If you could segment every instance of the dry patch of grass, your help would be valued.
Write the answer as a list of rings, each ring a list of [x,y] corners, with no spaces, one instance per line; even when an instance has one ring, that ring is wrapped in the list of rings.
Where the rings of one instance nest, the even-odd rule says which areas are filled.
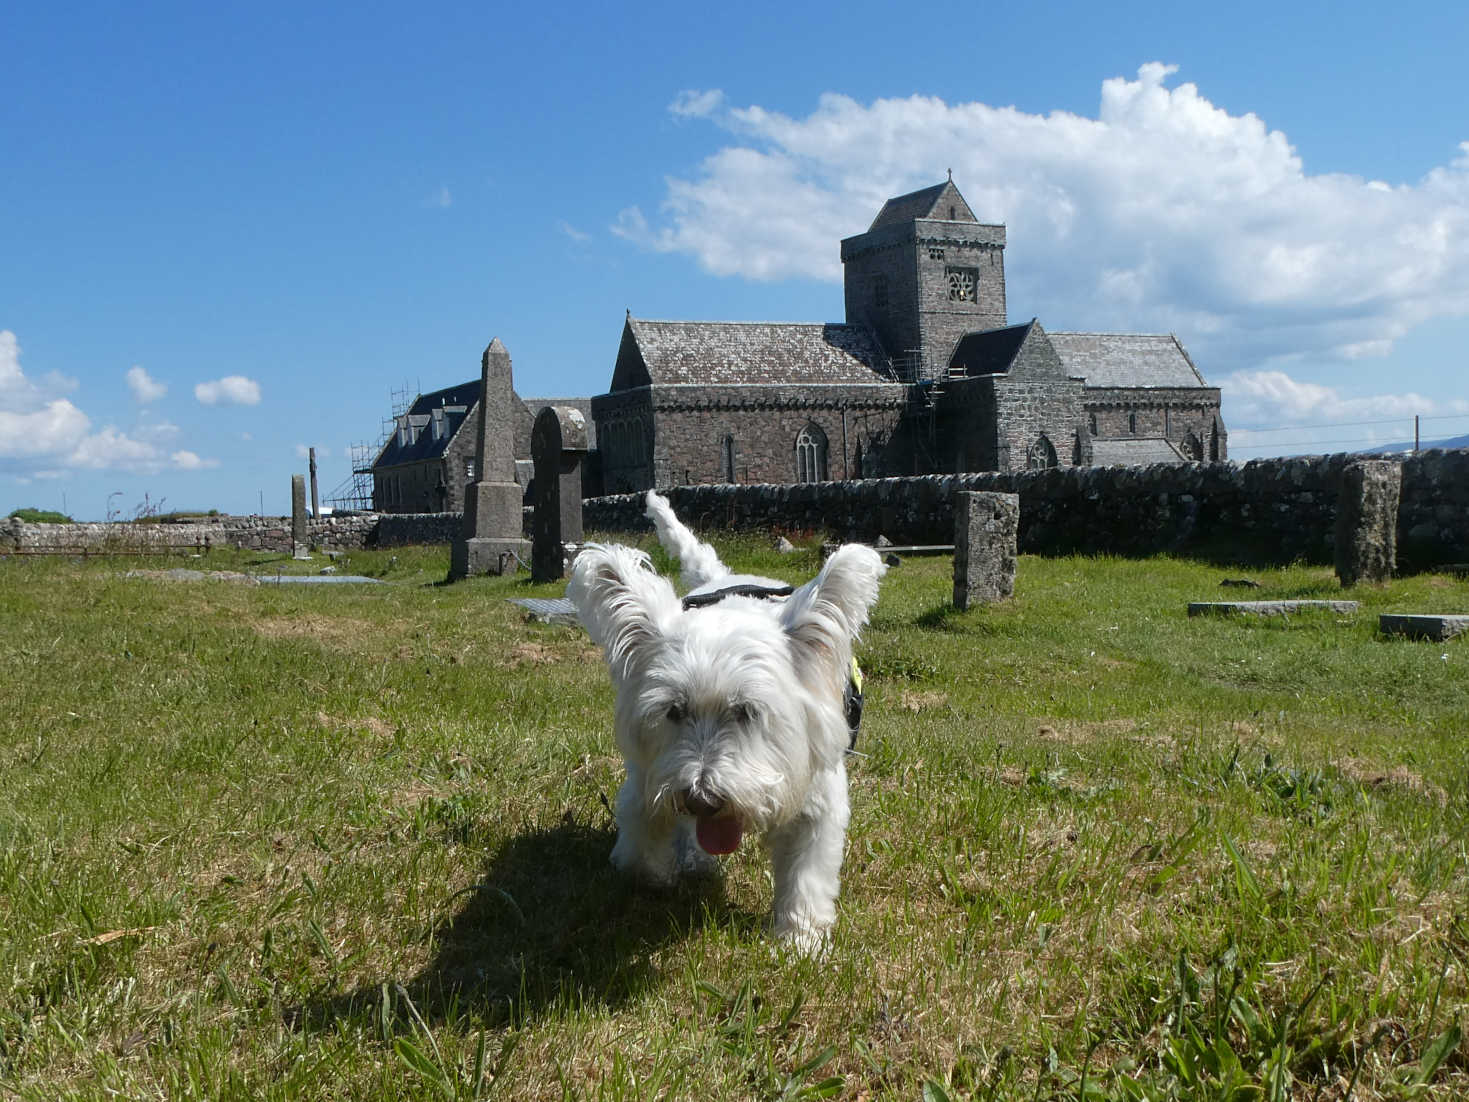
[[[262,637],[274,640],[307,639],[336,649],[355,650],[365,649],[370,642],[382,634],[384,628],[369,621],[314,613],[303,613],[294,615],[267,617],[247,621],[249,627]]]

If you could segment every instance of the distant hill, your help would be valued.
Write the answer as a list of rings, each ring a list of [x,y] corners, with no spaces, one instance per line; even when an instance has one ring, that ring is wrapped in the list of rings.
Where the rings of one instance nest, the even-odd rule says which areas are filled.
[[[1469,434],[1451,438],[1429,441],[1422,441],[1419,446],[1420,451],[1436,448],[1447,449],[1469,448]],[[1361,454],[1386,454],[1413,451],[1413,445],[1411,441],[1400,443],[1389,444],[1362,450]]]

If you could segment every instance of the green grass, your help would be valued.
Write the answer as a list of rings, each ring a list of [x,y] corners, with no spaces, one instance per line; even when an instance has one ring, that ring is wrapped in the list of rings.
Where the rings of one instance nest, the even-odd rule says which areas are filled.
[[[1469,961],[1469,643],[1422,644],[1378,637],[1377,611],[1469,612],[1466,584],[1428,575],[1356,591],[1361,613],[1268,620],[1186,618],[1186,601],[1218,598],[1229,569],[1187,561],[1022,557],[1014,600],[958,614],[950,608],[950,559],[914,557],[890,572],[861,653],[868,691],[836,940],[819,962],[784,954],[762,930],[771,895],[766,864],[753,845],[728,860],[723,881],[652,895],[625,884],[607,864],[619,765],[610,737],[611,692],[602,663],[579,630],[528,623],[504,598],[560,592],[513,578],[444,585],[446,549],[353,553],[342,569],[391,582],[375,587],[259,587],[124,576],[141,569],[302,570],[280,556],[216,553],[206,560],[7,559],[0,575],[0,1097],[61,1098],[1037,1099],[1458,1098],[1469,1094],[1469,1052],[1461,1042]],[[737,567],[802,580],[818,565],[814,550],[781,557],[746,539],[723,543]],[[1334,595],[1328,570],[1258,569],[1251,598]]]

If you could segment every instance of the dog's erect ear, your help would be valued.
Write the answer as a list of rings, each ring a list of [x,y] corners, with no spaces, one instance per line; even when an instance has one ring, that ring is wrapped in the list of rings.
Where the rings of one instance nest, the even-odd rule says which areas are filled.
[[[665,625],[681,611],[681,604],[670,582],[653,572],[647,553],[620,545],[587,544],[577,556],[566,592],[592,639],[602,647],[614,678],[620,680],[635,673],[649,652],[649,645],[661,636]]]
[[[827,666],[830,676],[840,678],[846,677],[853,639],[857,637],[878,597],[879,582],[887,568],[873,548],[850,543],[841,547],[830,556],[816,578],[797,589],[782,607],[781,623],[798,652]]]

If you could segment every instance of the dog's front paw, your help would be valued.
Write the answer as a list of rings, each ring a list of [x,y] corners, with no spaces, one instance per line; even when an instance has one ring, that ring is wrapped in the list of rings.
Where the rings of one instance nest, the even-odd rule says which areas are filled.
[[[625,835],[619,835],[610,857],[612,865],[624,874],[650,887],[661,889],[671,887],[675,882],[678,872],[671,846],[656,854],[650,854],[628,841]]]
[[[778,917],[774,924],[774,934],[781,943],[803,956],[815,958],[823,955],[830,947],[831,927],[814,924],[809,920],[798,917]]]

